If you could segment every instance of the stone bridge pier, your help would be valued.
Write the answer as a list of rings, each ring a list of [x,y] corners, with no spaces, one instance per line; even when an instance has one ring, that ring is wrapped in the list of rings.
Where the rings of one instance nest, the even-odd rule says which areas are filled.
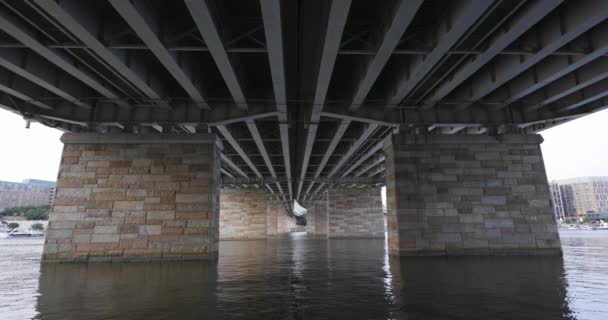
[[[69,133],[62,136],[64,147],[43,255],[43,261],[82,261],[147,260],[174,260],[207,259],[215,257],[218,247],[220,181],[219,176],[220,149],[214,136],[206,134],[182,135]]]
[[[555,220],[551,205],[547,179],[540,147],[543,138],[538,134],[488,135],[458,135],[420,134],[414,135],[398,134],[391,137],[385,144],[388,217],[388,240],[391,253],[402,255],[491,255],[514,254],[518,255],[561,254],[561,248]]]
[[[242,189],[221,189],[220,194],[220,217],[219,232],[220,240],[245,240],[264,239],[286,233],[296,226],[295,217],[288,215],[286,210],[282,207],[280,202],[272,198],[270,194],[263,189],[249,188]]]
[[[375,187],[373,188],[330,188],[326,193],[324,199],[315,201],[310,205],[307,215],[307,232],[313,235],[323,238],[384,238],[384,218],[382,210],[382,204],[380,188]]]

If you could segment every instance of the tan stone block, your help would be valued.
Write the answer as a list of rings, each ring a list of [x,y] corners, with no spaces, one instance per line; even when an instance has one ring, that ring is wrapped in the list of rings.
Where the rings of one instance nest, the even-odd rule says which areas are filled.
[[[123,225],[120,225],[118,229],[119,229],[119,233],[124,234],[135,234],[139,232],[139,226],[134,224],[127,224]]]
[[[184,234],[193,235],[193,234],[197,235],[208,236],[209,234],[209,228],[201,227],[189,227],[184,230]]]
[[[55,240],[60,239],[71,239],[73,234],[73,229],[50,229],[52,230],[47,230],[46,237],[47,239],[51,239]]]
[[[77,222],[75,227],[78,228],[93,228],[95,224],[95,222],[93,221],[81,221]]]
[[[125,160],[121,160],[119,161],[110,161],[110,167],[114,168],[119,167],[130,167],[132,163],[131,161]]]
[[[147,214],[147,219],[152,220],[167,220],[174,219],[175,217],[175,212],[173,211],[148,211]]]
[[[175,204],[165,203],[144,203],[144,210],[153,211],[164,211],[175,210]]]
[[[53,204],[57,206],[81,206],[86,204],[87,200],[87,198],[81,197],[65,197],[57,198],[57,197],[53,200]]]
[[[120,239],[120,235],[118,234],[95,234],[95,232],[92,236],[91,243],[118,243]]]
[[[78,244],[87,244],[91,242],[91,235],[89,234],[77,234],[75,233],[72,239],[73,243]]]
[[[178,227],[166,227],[162,228],[162,234],[165,235],[179,235],[184,233],[184,228]]]
[[[114,204],[113,209],[116,210],[144,210],[144,202],[142,201],[115,201]]]
[[[85,203],[87,209],[112,209],[114,204],[114,200],[90,200]]]
[[[122,240],[122,238],[119,244],[119,247],[125,249],[138,249],[147,248],[148,244],[148,240],[140,240],[136,239]]]
[[[152,160],[150,159],[134,159],[131,166],[134,167],[147,167],[152,165]]]
[[[110,167],[110,161],[104,160],[88,160],[86,164],[87,167],[97,168],[98,167]]]
[[[51,221],[80,221],[84,219],[84,212],[52,212],[49,217],[50,222]]]
[[[188,220],[203,219],[208,219],[209,217],[209,211],[199,211],[181,212],[177,211],[179,212],[176,212],[176,219],[184,219]]]
[[[73,221],[50,221],[48,225],[48,228],[49,230],[54,229],[74,229],[76,225],[77,222]]]
[[[148,193],[147,190],[143,189],[129,189],[127,192],[127,200],[144,200],[147,196]]]
[[[145,175],[150,174],[151,169],[148,167],[131,167],[129,170],[129,174],[140,174]],[[147,181],[145,178],[144,181]]]
[[[86,217],[98,217],[102,218],[105,217],[109,217],[111,213],[110,209],[86,209]]]
[[[94,228],[94,233],[97,234],[111,234],[118,233],[118,226],[114,225],[107,225],[109,226],[103,225],[96,225]]]
[[[192,220],[188,220],[188,227],[209,227],[210,225],[210,221],[207,219],[190,219]]]
[[[139,234],[142,235],[160,235],[162,230],[162,226],[160,225],[140,225],[139,228]]]
[[[94,191],[92,194],[92,200],[125,200],[125,198],[126,190],[112,190],[112,191],[105,189],[102,190],[104,191]]]

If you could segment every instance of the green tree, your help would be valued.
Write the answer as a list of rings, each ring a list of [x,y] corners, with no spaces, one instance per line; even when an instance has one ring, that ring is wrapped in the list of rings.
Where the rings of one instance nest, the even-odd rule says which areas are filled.
[[[48,214],[49,209],[45,206],[40,206],[38,207],[32,207],[25,210],[24,215],[28,220],[47,220],[48,218],[49,212]]]
[[[8,226],[10,229],[15,229],[19,227],[19,224],[17,223],[12,222],[14,223],[9,223]]]
[[[44,230],[44,225],[41,223],[33,223],[30,228],[33,230]]]

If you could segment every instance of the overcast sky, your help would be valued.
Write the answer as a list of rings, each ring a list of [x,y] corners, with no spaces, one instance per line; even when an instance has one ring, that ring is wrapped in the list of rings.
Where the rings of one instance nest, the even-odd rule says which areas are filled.
[[[601,175],[608,176],[608,109],[589,116],[581,118],[542,132],[545,141],[542,145],[543,153],[548,176],[550,180],[586,176]],[[49,180],[56,180],[62,148],[60,140],[61,132],[57,130],[45,127],[37,123],[32,123],[30,129],[25,129],[25,121],[20,117],[10,112],[0,109],[0,180],[17,181],[29,178]]]

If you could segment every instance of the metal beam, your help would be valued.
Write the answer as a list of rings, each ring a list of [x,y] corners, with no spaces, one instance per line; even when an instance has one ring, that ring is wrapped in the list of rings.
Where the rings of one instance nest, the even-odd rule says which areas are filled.
[[[425,106],[431,106],[436,102],[444,98],[457,87],[485,65],[492,59],[503,52],[507,47],[559,5],[564,0],[543,0],[534,2],[523,11],[518,12],[512,19],[513,22],[509,24],[508,28],[500,28],[498,35],[492,37],[491,43],[487,49],[458,69],[450,78],[442,84],[427,98],[423,104]]]
[[[207,47],[231,94],[238,108],[245,110],[248,108],[247,102],[236,72],[228,55],[225,49],[217,27],[213,17],[205,0],[186,0],[185,3],[198,29],[204,40]]]
[[[296,198],[299,200],[303,182],[307,172],[310,156],[316,135],[320,118],[320,114],[324,105],[332,74],[339,48],[340,43],[350,8],[351,4],[351,0],[332,0],[327,25],[325,32],[323,47],[316,83],[315,95],[313,101],[306,141],[305,143],[299,184]]]
[[[566,2],[564,7],[560,7],[562,14],[557,13],[552,14],[541,22],[536,33],[531,33],[524,42],[538,43],[539,48],[536,54],[529,56],[503,56],[489,67],[472,78],[470,86],[460,89],[456,96],[470,102],[459,105],[456,109],[461,110],[468,108],[473,102],[483,98],[516,77],[520,78],[521,74],[557,50],[608,18],[608,2],[602,1],[583,0],[572,2]],[[527,82],[519,84],[520,93],[507,100],[507,104],[532,92],[572,70],[574,65],[581,65],[592,60],[587,57],[580,60],[564,72],[559,72],[534,83],[532,87],[527,86]],[[542,35],[542,41],[538,41],[538,35]]]
[[[381,141],[372,146],[372,147],[344,172],[340,175],[343,177],[347,176],[347,175],[362,164],[368,159],[375,154],[381,150],[384,144],[384,141]]]
[[[220,172],[225,175],[231,178],[234,178],[234,175],[233,175],[223,168],[220,168]]]
[[[282,29],[281,4],[280,0],[260,0],[267,48],[271,75],[276,106],[278,113],[279,127],[286,175],[288,179],[288,186],[290,197],[293,200],[293,189],[291,179],[291,165],[289,141],[288,126],[285,69],[285,65]]]
[[[584,106],[594,101],[602,99],[608,96],[608,79],[605,79],[585,88],[578,92],[559,101],[556,101],[555,104],[561,103],[559,104],[561,105],[558,109],[559,112],[564,112],[576,109]],[[603,102],[600,104],[605,105]]]
[[[0,90],[21,100],[25,102],[36,106],[40,108],[49,110],[53,110],[54,108],[42,102],[38,101],[34,98],[29,95],[34,93],[31,89],[26,87],[27,84],[13,74],[10,74],[8,71],[0,69]],[[29,93],[26,91],[30,91]]]
[[[600,81],[608,79],[608,59],[604,58],[598,58],[573,72],[549,84],[542,89],[526,97],[522,100],[527,106],[525,111],[532,111],[551,104],[559,100],[584,89]]]
[[[0,29],[12,37],[21,42],[34,51],[66,72],[84,83],[99,93],[103,96],[124,107],[129,107],[124,101],[121,101],[119,96],[113,91],[102,84],[90,73],[80,69],[75,66],[69,57],[68,57],[61,51],[50,49],[38,41],[36,35],[29,31],[27,26],[18,20],[17,16],[10,15],[5,12],[0,12]]]
[[[372,185],[380,183],[384,183],[384,179],[373,178],[371,179],[368,177],[336,177],[332,178],[319,178],[312,180],[318,183],[325,184],[347,184],[368,185]],[[249,185],[260,185],[271,184],[283,181],[286,181],[286,177],[271,178],[269,177],[247,178],[240,178],[238,177],[232,178],[222,177],[222,184]]]
[[[418,57],[413,60],[401,80],[399,80],[394,91],[395,93],[389,99],[387,108],[394,108],[404,100],[444,57],[448,51],[452,48],[468,29],[477,22],[477,21],[493,3],[493,1],[467,1],[460,4],[448,13],[446,20],[439,23],[440,25],[437,29],[438,34],[435,36],[436,44],[433,50],[429,55],[422,57]]]
[[[385,157],[382,153],[379,157],[366,166],[356,173],[355,172],[355,176],[360,176],[364,174],[381,163],[385,161]]]
[[[367,63],[365,72],[355,91],[349,110],[356,110],[363,104],[373,85],[376,81],[384,67],[390,58],[394,50],[399,43],[404,33],[414,18],[423,0],[401,0],[398,4],[394,11],[392,20],[386,31],[374,57]]]
[[[256,166],[252,163],[250,159],[239,144],[233,137],[226,127],[222,125],[216,127],[222,135],[235,150],[245,162],[258,177],[263,177],[259,171]]]
[[[333,177],[337,172],[346,162],[361,146],[376,130],[378,127],[378,125],[372,124],[366,128],[358,139],[352,144],[347,152],[342,157],[337,163],[337,164],[333,166],[332,170],[329,172],[328,177]]]
[[[276,173],[270,159],[262,138],[253,120],[248,120],[246,123],[249,130],[265,162],[273,178],[276,178]]]
[[[221,160],[223,161],[227,164],[235,171],[240,175],[246,178],[248,175],[243,171],[232,161],[225,155],[222,152],[221,154]]]
[[[327,149],[326,150],[321,162],[318,166],[314,176],[315,179],[318,178],[325,167],[328,161],[333,154],[337,146],[342,139],[347,129],[351,122],[350,120],[342,120],[335,133]],[[309,193],[314,184],[315,183],[310,183],[305,193],[305,195]]]
[[[41,57],[31,53],[20,49],[0,49],[0,66],[5,68],[60,97],[84,109],[93,109],[90,105],[80,100],[76,96],[81,96],[85,94],[82,89],[84,88],[80,83],[64,75],[58,82],[55,75],[59,74],[56,66]]]
[[[215,118],[210,118],[211,122],[207,122],[208,126],[213,126],[226,125],[234,123],[245,122],[252,121],[258,119],[273,117],[277,115],[277,112],[263,112],[261,113],[252,113],[248,115],[239,116],[235,117],[230,117],[220,120],[211,120],[214,119],[219,119],[219,117]],[[251,112],[246,112],[249,113]]]
[[[377,169],[372,171],[368,176],[370,178],[375,176],[385,171],[386,170],[384,166],[379,166]]]
[[[186,74],[180,66],[174,53],[169,51],[162,42],[159,37],[160,22],[157,17],[146,8],[146,2],[139,0],[130,1],[116,0],[109,1],[116,10],[130,26],[139,37],[148,47],[166,69],[177,81],[192,99],[198,107],[209,109],[209,107],[203,96],[197,87],[191,75]],[[192,69],[186,66],[183,68],[192,72]]]
[[[166,108],[170,108],[167,102],[161,102],[162,97],[160,93],[162,89],[160,81],[151,74],[146,71],[144,66],[133,60],[129,66],[127,55],[116,50],[112,50],[105,46],[97,37],[101,32],[98,13],[91,11],[91,7],[78,0],[63,0],[60,2],[53,0],[34,0],[35,3],[55,18],[56,21],[61,24],[111,67],[149,98],[157,100],[158,104]],[[137,69],[133,66],[140,67]]]
[[[500,88],[490,95],[487,99],[493,99],[493,97],[499,97],[504,100],[504,104],[498,105],[498,109],[502,108],[533,93],[533,92],[548,86],[554,82],[562,81],[563,78],[570,73],[578,71],[586,66],[591,65],[606,70],[604,65],[597,63],[598,59],[604,60],[603,56],[608,52],[608,40],[605,36],[608,31],[608,23],[604,23],[585,34],[585,42],[594,48],[587,55],[575,57],[553,56],[545,59],[535,65],[523,74],[518,76],[515,81],[509,84],[508,88]],[[580,87],[580,82],[578,79],[574,87]],[[542,90],[541,94],[546,94],[546,90]],[[504,99],[505,96],[509,98]]]

